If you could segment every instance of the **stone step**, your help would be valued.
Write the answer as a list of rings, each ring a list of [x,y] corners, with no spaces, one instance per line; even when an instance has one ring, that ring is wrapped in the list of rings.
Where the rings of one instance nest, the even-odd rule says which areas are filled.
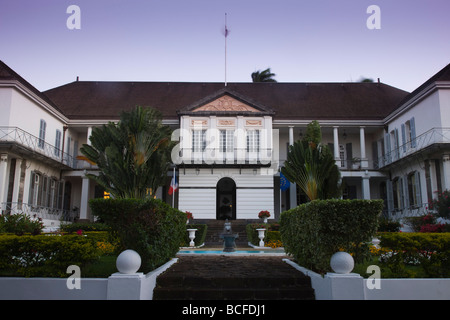
[[[179,261],[158,277],[153,296],[155,300],[179,300],[183,299],[202,300],[250,300],[259,299],[282,300],[286,299],[305,300],[311,300],[315,298],[314,291],[311,286],[311,279],[276,257],[242,257],[220,256],[213,257],[209,256],[179,256]]]

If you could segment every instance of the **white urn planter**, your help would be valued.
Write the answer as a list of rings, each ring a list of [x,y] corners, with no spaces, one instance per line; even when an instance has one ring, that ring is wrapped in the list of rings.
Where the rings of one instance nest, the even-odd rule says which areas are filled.
[[[195,245],[194,241],[195,237],[195,232],[198,230],[196,229],[187,229],[187,230],[189,233],[189,239],[191,240],[189,244],[191,246],[189,247],[194,247]]]
[[[264,247],[264,241],[263,241],[265,234],[264,234],[266,229],[264,228],[260,228],[262,229],[256,229],[258,232],[258,238],[260,239],[259,246],[260,247]]]
[[[342,274],[348,274],[353,270],[354,266],[354,260],[352,256],[349,253],[345,252],[337,252],[331,257],[330,261],[330,265],[332,269],[335,273]]]

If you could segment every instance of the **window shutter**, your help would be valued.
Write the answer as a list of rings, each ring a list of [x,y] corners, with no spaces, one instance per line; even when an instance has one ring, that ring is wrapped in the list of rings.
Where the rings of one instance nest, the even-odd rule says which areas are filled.
[[[393,188],[391,179],[386,181],[387,200],[387,206],[388,212],[392,212],[394,207],[393,198]]]
[[[404,204],[406,209],[410,207],[409,198],[408,180],[408,176],[405,176],[403,179],[403,180],[404,200],[405,204]]]
[[[29,205],[33,205],[33,201],[35,186],[35,176],[36,174],[33,170],[31,173],[30,187],[29,190],[28,203]]]
[[[421,194],[420,181],[420,175],[419,171],[417,171],[414,173],[415,177],[415,188],[417,203],[418,206],[421,206],[422,204]]]
[[[405,124],[401,124],[401,130],[402,138],[402,142],[403,152],[406,152],[406,131]]]
[[[388,133],[386,133],[384,139],[385,156],[385,160],[386,164],[392,163],[391,162],[391,149],[390,134]]]
[[[398,187],[399,191],[399,209],[401,210],[403,209],[405,205],[404,188],[404,181],[403,177],[399,177],[398,181],[397,182]]]
[[[398,130],[399,129],[395,128],[394,133],[394,145],[395,151],[394,149],[395,155],[395,159],[393,160],[398,160],[400,157],[399,140]]]
[[[411,147],[414,148],[416,147],[416,138],[415,123],[415,119],[413,116],[410,120],[410,127],[411,143]]]

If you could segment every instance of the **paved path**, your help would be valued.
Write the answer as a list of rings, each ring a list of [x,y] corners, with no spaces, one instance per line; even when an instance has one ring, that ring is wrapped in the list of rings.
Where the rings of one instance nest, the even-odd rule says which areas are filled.
[[[158,277],[155,293],[157,299],[253,299],[314,299],[314,293],[310,283],[310,278],[283,261],[288,256],[253,256],[249,255],[243,256],[226,254],[222,255],[200,255],[178,256],[179,260],[164,273]]]

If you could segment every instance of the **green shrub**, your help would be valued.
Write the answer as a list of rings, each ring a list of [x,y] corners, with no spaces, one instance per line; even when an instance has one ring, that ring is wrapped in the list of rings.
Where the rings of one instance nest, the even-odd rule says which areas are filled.
[[[396,232],[400,231],[401,224],[399,223],[401,222],[391,220],[386,218],[381,218],[379,222],[378,232]]]
[[[305,267],[318,272],[326,272],[331,270],[329,264],[331,256],[338,251],[343,250],[352,254],[356,262],[360,262],[370,255],[367,242],[371,241],[378,227],[378,222],[383,206],[383,200],[333,200],[318,200],[307,203],[282,213],[280,221],[280,229],[282,241],[286,252],[293,255],[298,262]]]
[[[199,246],[205,242],[205,240],[207,232],[207,225],[205,224],[187,224],[186,227],[185,236],[181,245],[183,247],[188,247],[190,242],[188,229],[197,229],[194,240],[195,246]]]
[[[95,222],[93,223],[62,223],[60,227],[60,231],[63,232],[71,233],[76,232],[79,230],[81,230],[85,232],[90,231],[110,231],[111,229],[109,226],[104,223]]]
[[[71,265],[78,265],[83,272],[83,266],[92,261],[98,259],[98,253],[95,238],[76,235],[69,235],[63,236],[55,235],[51,236],[47,235],[38,235],[34,236],[26,235],[22,236],[10,235],[2,235],[0,238],[0,269],[5,270],[13,275],[30,277],[31,276],[68,277],[67,267]]]
[[[0,215],[0,233],[10,233],[18,235],[22,235],[28,233],[34,235],[40,234],[43,230],[44,226],[40,218],[34,220],[30,218],[27,214],[13,214],[11,215]]]
[[[448,219],[450,218],[450,192],[449,190],[445,190],[441,193],[438,192],[438,198],[433,200],[431,204],[430,205],[430,209],[432,209],[436,211],[436,216]]]
[[[120,250],[132,249],[140,254],[142,261],[141,271],[148,272],[165,263],[178,252],[180,244],[185,237],[187,217],[185,213],[171,207],[162,201],[155,199],[149,199],[145,200],[137,199],[93,199],[89,202],[94,215],[102,219],[117,235],[120,240]]]
[[[405,266],[409,264],[420,265],[428,277],[450,277],[450,233],[380,233],[379,237],[381,241],[380,245],[385,251],[392,250],[392,252],[387,253],[382,257],[381,261],[394,272],[408,276]]]

